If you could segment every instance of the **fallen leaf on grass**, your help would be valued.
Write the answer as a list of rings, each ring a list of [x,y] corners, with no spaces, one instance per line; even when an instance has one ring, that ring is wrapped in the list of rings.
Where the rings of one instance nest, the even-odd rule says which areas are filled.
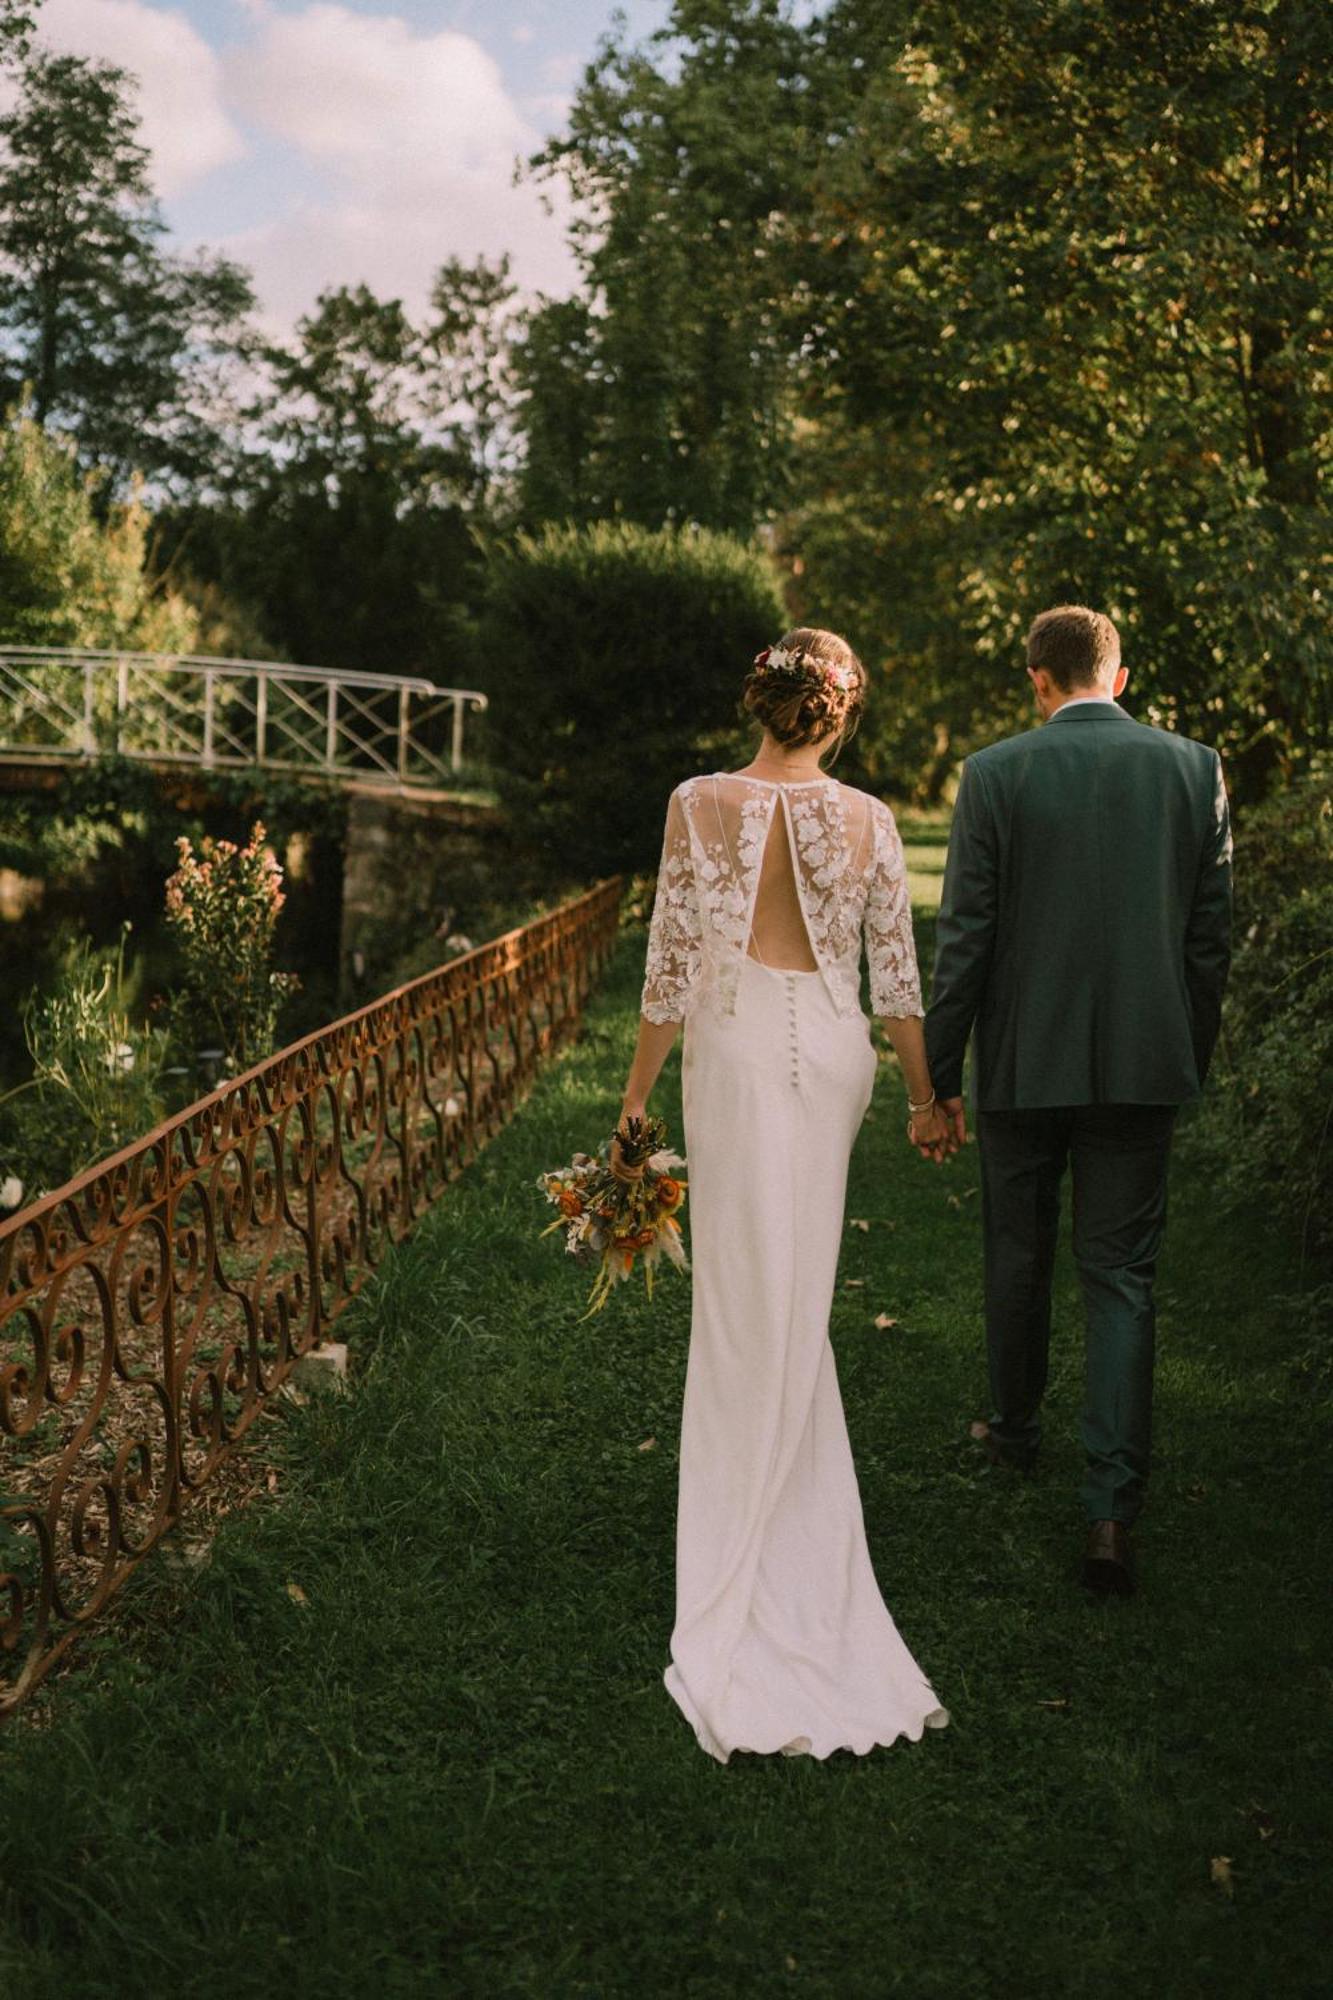
[[[1071,1706],[1068,1697],[1039,1700],[1035,1703],[1039,1708],[1056,1711],[1068,1710]]]
[[[848,1278],[843,1280],[844,1288],[864,1288],[866,1281],[862,1278]]]
[[[292,1601],[303,1606],[308,1604],[307,1596],[299,1584],[289,1580],[286,1585],[287,1592]]]
[[[956,1194],[950,1193],[946,1198],[947,1205],[956,1210],[961,1210],[961,1200]]]
[[[1201,1482],[1196,1481],[1188,1489],[1186,1495],[1187,1500],[1197,1504],[1206,1498],[1207,1492],[1206,1486]]]
[[[882,1312],[876,1316],[873,1322],[874,1327],[879,1330],[887,1330],[897,1326],[899,1322],[897,1318]]]
[[[267,1490],[270,1492],[276,1491],[279,1483],[279,1475],[276,1469],[270,1468],[267,1473]]]
[[[1234,1881],[1231,1860],[1229,1856],[1215,1856],[1210,1859],[1210,1880],[1229,1897],[1234,1896]]]
[[[651,1436],[640,1443],[637,1449],[641,1452],[648,1451],[656,1447],[656,1441],[655,1437]]]
[[[858,1218],[852,1218],[849,1222],[848,1226],[863,1232],[868,1232],[870,1228],[870,1223],[868,1219]]]
[[[1276,1830],[1275,1822],[1271,1812],[1252,1800],[1242,1816],[1249,1818],[1261,1840],[1266,1841],[1272,1839]]]

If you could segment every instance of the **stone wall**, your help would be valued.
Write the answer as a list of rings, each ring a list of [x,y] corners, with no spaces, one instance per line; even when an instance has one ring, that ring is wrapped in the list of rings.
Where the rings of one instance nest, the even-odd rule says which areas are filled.
[[[484,939],[469,930],[479,909],[503,897],[503,825],[496,809],[436,795],[392,795],[365,786],[350,796],[344,867],[339,958],[339,1003],[347,1011]]]

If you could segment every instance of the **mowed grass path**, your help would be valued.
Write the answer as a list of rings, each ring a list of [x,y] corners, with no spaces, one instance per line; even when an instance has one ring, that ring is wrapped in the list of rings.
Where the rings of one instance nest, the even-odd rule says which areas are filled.
[[[1140,1531],[1141,1591],[1130,1603],[1090,1604],[1075,1585],[1081,1339],[1072,1271],[1063,1259],[1045,1464],[1031,1483],[980,1467],[964,1429],[984,1407],[975,1149],[936,1169],[908,1153],[890,1064],[854,1155],[846,1246],[832,1332],[875,1568],[895,1618],[953,1716],[951,1728],[857,1758],[706,1757],[661,1684],[673,1616],[677,1444],[689,1325],[688,1282],[666,1277],[650,1310],[637,1290],[580,1324],[586,1280],[547,1238],[535,1174],[608,1129],[633,1043],[643,940],[627,936],[581,1041],[552,1067],[518,1119],[400,1249],[341,1324],[356,1359],[355,1393],[295,1409],[283,1429],[279,1494],[227,1522],[208,1568],[183,1584],[150,1565],[133,1583],[117,1632],[0,1741],[0,1994],[7,2000],[268,1996],[880,1996],[1312,1995],[1328,1989],[1318,1912],[1327,1909],[1329,1574],[1327,1428],[1287,1366],[1288,1330],[1273,1298],[1292,1278],[1281,1235],[1221,1222],[1181,1152],[1161,1301],[1156,1473]],[[679,1140],[678,1056],[665,1075],[660,1105]]]

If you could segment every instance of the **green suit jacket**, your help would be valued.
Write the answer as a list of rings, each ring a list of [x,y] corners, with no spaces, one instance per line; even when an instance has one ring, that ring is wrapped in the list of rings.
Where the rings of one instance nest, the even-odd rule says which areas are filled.
[[[1104,1103],[1179,1104],[1200,1090],[1214,1049],[1230,955],[1232,846],[1226,793],[1218,754],[1199,742],[1139,723],[1112,701],[1058,709],[1044,725],[975,753],[964,762],[950,837],[939,918],[933,988],[925,1029],[932,1080],[939,1097],[961,1096],[964,1050],[974,1034],[973,1099],[981,1110]]]

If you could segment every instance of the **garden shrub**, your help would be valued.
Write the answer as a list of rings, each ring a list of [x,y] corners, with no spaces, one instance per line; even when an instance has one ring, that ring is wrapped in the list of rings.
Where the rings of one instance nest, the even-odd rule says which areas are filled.
[[[1229,1202],[1252,1201],[1256,1187],[1265,1188],[1298,1238],[1303,1269],[1312,1255],[1333,1249],[1333,763],[1324,757],[1309,772],[1236,820],[1234,956],[1217,1056],[1206,1096],[1192,1125],[1199,1144],[1208,1154],[1220,1197]]]
[[[97,950],[86,937],[71,941],[64,950],[56,980],[48,993],[32,989],[21,1011],[32,1075],[0,1096],[0,1216],[38,1198],[153,1129],[165,1114],[164,1073],[169,1054],[167,1031],[154,1022],[136,1026],[138,980],[126,970],[124,947],[130,924],[125,921],[114,953]]]
[[[205,835],[197,853],[188,835],[177,839],[178,866],[166,885],[166,916],[180,946],[183,967],[180,984],[172,999],[172,1030],[183,1053],[215,1040],[228,1069],[244,1071],[273,1052],[278,1018],[284,999],[300,982],[296,975],[271,970],[274,929],[286,897],[281,885],[283,871],[266,842],[264,823],[256,821],[246,846]]]
[[[79,470],[73,440],[48,433],[32,418],[26,401],[0,418],[0,644],[194,651],[198,635],[198,615],[182,595],[151,574],[147,561],[151,520],[137,490],[129,500],[97,511],[101,475]]]
[[[500,796],[530,840],[549,844],[564,866],[592,875],[656,865],[668,795],[675,784],[694,771],[745,760],[754,731],[739,721],[739,690],[756,650],[776,639],[787,623],[774,569],[763,553],[729,536],[697,529],[652,529],[607,520],[587,527],[553,526],[503,542],[490,551],[483,629],[484,688],[491,699],[490,738]]]

